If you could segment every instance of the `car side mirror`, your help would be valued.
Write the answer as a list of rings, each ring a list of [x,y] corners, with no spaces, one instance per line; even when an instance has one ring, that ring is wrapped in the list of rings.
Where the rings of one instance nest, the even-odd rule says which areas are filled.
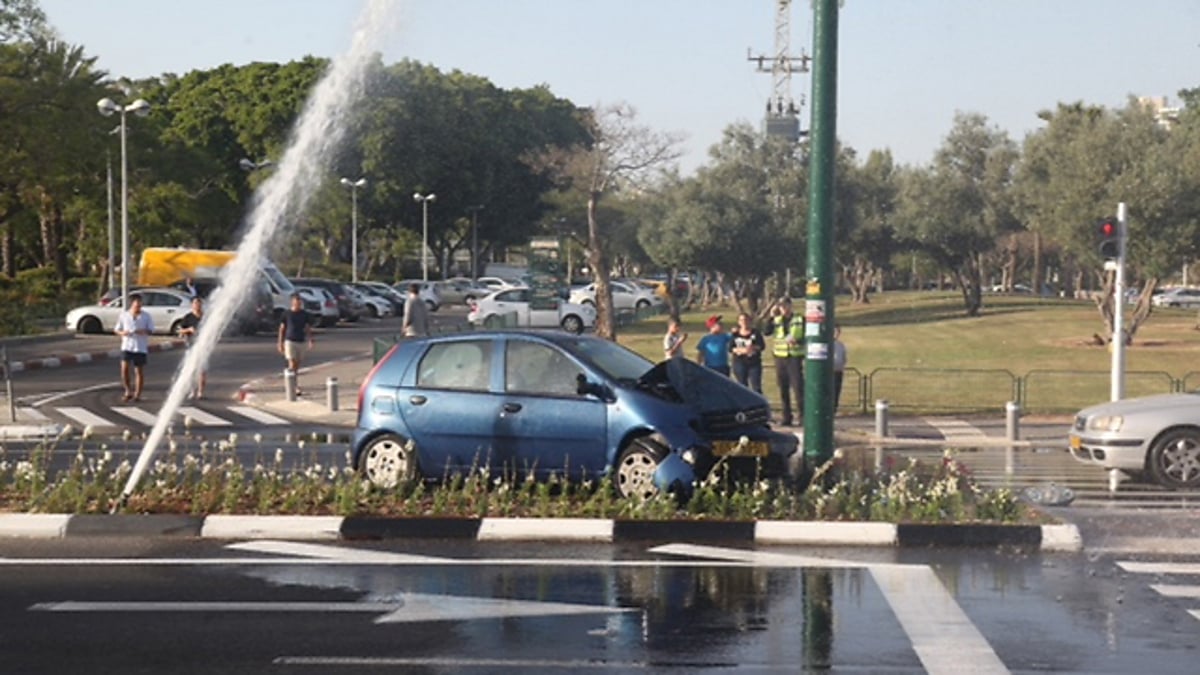
[[[611,397],[610,393],[604,384],[589,381],[583,373],[579,373],[576,377],[576,391],[577,395],[584,396],[591,395],[603,400],[609,400]]]

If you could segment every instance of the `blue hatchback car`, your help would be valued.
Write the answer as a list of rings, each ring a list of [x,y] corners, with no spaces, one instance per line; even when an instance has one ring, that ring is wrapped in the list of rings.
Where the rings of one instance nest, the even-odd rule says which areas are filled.
[[[646,498],[660,491],[689,492],[694,481],[704,478],[722,460],[732,472],[752,477],[794,477],[800,472],[802,456],[796,436],[771,430],[767,400],[730,379],[682,358],[655,363],[613,342],[595,337],[536,331],[497,331],[455,334],[403,340],[391,349],[364,381],[360,389],[354,446],[355,464],[372,483],[385,488],[416,478],[437,478],[484,468],[517,476],[554,474],[576,479],[611,475],[620,496]]]

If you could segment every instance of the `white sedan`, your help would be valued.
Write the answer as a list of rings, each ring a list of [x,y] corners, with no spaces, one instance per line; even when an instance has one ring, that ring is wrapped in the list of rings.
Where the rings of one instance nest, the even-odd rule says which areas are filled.
[[[476,302],[468,316],[468,321],[474,325],[490,327],[497,326],[527,328],[548,328],[561,327],[568,332],[579,334],[585,329],[594,326],[596,314],[593,307],[563,301],[556,298],[547,300],[546,308],[531,308],[530,303],[532,292],[529,288],[515,288],[496,292]],[[507,316],[513,324],[504,324]]]
[[[191,296],[184,292],[166,288],[145,288],[135,291],[143,298],[143,309],[152,319],[156,333],[167,334],[177,333],[181,319],[190,312]],[[95,333],[112,332],[115,328],[117,320],[123,308],[123,299],[117,298],[105,305],[96,304],[78,307],[69,311],[65,318],[65,326],[67,330],[82,333]]]
[[[650,289],[620,281],[610,281],[614,310],[640,310],[664,304],[663,298],[657,293]],[[595,283],[572,289],[570,296],[570,301],[575,303],[591,305],[595,305]]]
[[[1154,306],[1163,307],[1171,307],[1194,308],[1200,307],[1200,289],[1180,287],[1169,289],[1157,294],[1153,295],[1151,301]]]

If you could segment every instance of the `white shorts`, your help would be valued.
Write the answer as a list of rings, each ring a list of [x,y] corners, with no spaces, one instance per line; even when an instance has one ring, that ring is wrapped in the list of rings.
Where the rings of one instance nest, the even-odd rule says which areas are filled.
[[[298,362],[304,354],[305,342],[284,341],[284,355],[286,360]]]

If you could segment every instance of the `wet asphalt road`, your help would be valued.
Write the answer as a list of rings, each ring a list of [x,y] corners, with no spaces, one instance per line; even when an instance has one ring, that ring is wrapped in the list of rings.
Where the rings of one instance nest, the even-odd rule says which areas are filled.
[[[735,672],[966,673],[971,672],[1194,673],[1200,598],[1186,597],[1200,580],[1200,569],[1158,568],[1163,556],[1096,553],[1045,555],[966,550],[896,550],[658,547],[669,542],[616,546],[418,542],[318,544],[100,540],[0,541],[0,648],[6,673],[487,672]],[[1169,561],[1199,563],[1200,552]]]

